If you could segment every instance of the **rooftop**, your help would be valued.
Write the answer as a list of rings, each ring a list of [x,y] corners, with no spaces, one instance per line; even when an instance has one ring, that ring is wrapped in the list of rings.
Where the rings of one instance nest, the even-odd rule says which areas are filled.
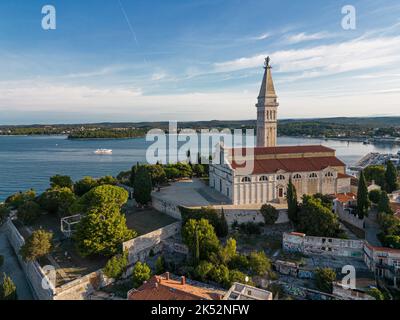
[[[154,276],[137,289],[131,290],[128,294],[128,300],[221,300],[225,293],[224,291],[196,282],[188,280],[184,277],[179,277],[172,275],[168,272],[167,272],[162,275]]]
[[[272,293],[266,290],[261,289],[251,286],[235,282],[228,292],[226,294],[223,299],[224,300],[272,300]]]

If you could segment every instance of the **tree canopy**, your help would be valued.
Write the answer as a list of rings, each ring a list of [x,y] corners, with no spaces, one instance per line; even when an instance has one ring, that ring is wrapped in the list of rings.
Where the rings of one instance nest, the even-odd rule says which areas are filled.
[[[357,213],[360,219],[365,218],[363,217],[368,216],[368,212],[370,205],[368,194],[367,182],[366,181],[365,176],[363,171],[361,171],[359,179],[358,189],[357,198]]]
[[[72,190],[73,186],[73,182],[71,178],[68,176],[58,175],[56,175],[50,178],[50,184],[51,188],[68,188]]]
[[[52,249],[53,233],[42,230],[36,230],[26,239],[25,244],[21,247],[20,252],[21,255],[25,261],[33,261],[37,259],[50,253]]]
[[[261,207],[260,211],[264,218],[265,224],[268,225],[274,225],[277,220],[279,216],[279,211],[273,206],[269,204],[265,204]]]
[[[134,190],[134,197],[137,203],[143,205],[144,205],[148,204],[151,200],[151,194],[153,186],[152,183],[151,175],[147,167],[145,166],[139,166],[135,174],[134,185],[133,184]]]

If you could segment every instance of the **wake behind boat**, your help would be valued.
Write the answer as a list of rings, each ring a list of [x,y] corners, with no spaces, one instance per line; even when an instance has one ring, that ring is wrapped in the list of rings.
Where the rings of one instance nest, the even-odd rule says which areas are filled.
[[[98,149],[93,153],[100,155],[111,155],[113,151],[110,149]]]

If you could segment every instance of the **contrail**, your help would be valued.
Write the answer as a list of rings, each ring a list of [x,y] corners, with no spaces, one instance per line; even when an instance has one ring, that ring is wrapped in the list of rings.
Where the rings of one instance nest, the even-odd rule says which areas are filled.
[[[124,16],[130,30],[132,34],[134,39],[137,46],[139,46],[139,45],[136,34],[129,19],[125,10],[121,2],[121,0],[118,0],[118,2],[120,6],[122,12]]]

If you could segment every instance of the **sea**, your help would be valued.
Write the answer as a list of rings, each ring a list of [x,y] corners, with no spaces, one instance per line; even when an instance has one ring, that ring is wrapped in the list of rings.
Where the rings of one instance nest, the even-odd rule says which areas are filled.
[[[58,174],[71,176],[75,181],[85,176],[101,177],[107,175],[116,175],[120,172],[128,170],[138,162],[142,163],[146,162],[146,151],[154,142],[148,141],[144,138],[128,139],[74,140],[70,140],[65,136],[0,136],[0,202],[13,193],[33,188],[39,193],[49,188],[49,177]],[[351,142],[332,140],[300,138],[294,137],[278,137],[278,145],[301,145],[322,144],[337,150],[337,156],[343,161],[350,166],[369,152],[396,153],[400,150],[400,145],[372,144],[365,145],[361,142]],[[112,155],[95,155],[94,150],[99,149],[113,149]]]

